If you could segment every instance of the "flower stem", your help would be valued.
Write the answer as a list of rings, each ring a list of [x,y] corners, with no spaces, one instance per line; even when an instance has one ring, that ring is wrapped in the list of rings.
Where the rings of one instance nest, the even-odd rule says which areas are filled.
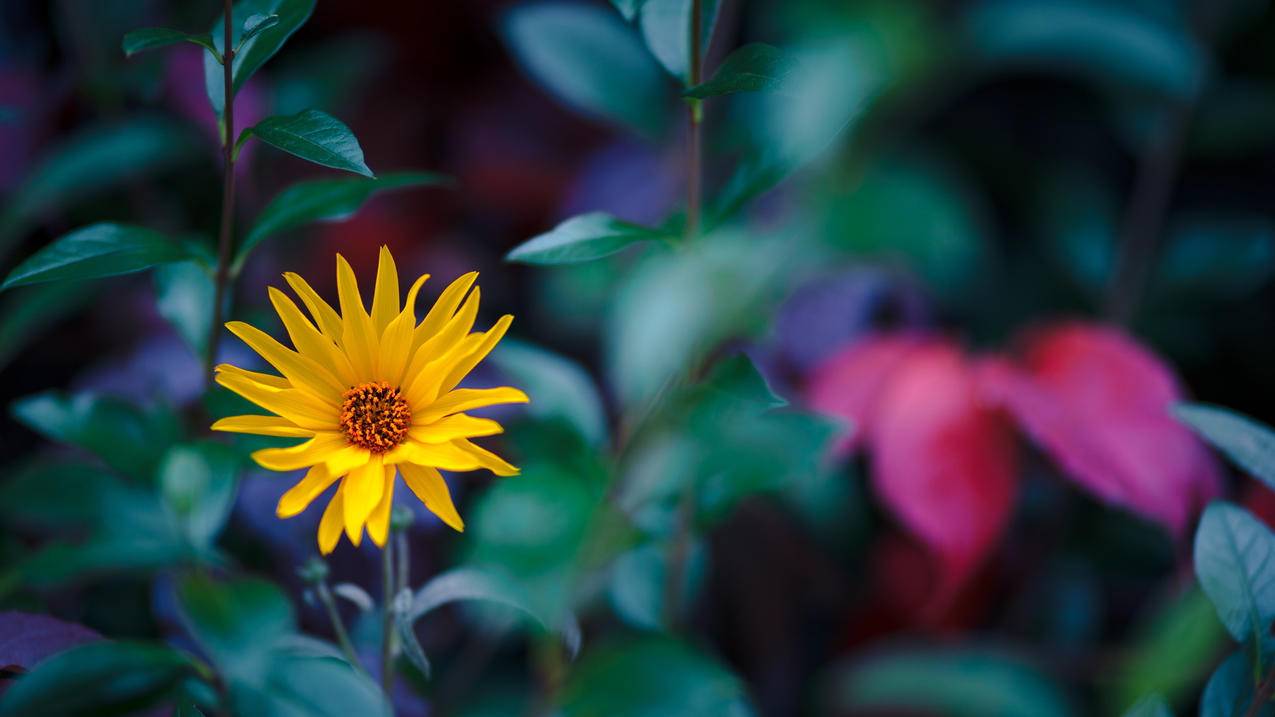
[[[701,222],[702,188],[702,127],[703,113],[702,100],[692,98],[689,102],[689,112],[690,126],[688,148],[686,237],[689,239],[698,234]],[[701,41],[702,29],[701,0],[693,0],[691,10],[690,35],[690,53],[688,73],[688,84],[693,87],[701,83],[702,55]]]
[[[218,244],[218,260],[214,282],[215,286],[212,319],[207,342],[205,360],[205,380],[209,385],[212,380],[212,369],[216,358],[228,291],[229,269],[233,240],[235,177],[234,165],[235,161],[234,147],[235,141],[234,112],[233,63],[235,53],[232,43],[232,27],[233,17],[232,0],[224,0],[223,47],[223,111],[224,133],[223,137],[224,169],[223,197]]]
[[[1256,690],[1249,706],[1245,713],[1245,717],[1256,717],[1261,714],[1263,708],[1271,699],[1275,692],[1275,671],[1272,671],[1261,681]]]
[[[359,660],[336,606],[335,601],[325,581],[319,581],[316,586],[316,591],[320,601],[324,605],[339,645],[353,667],[361,669]]]
[[[388,540],[382,551],[383,588],[382,601],[381,681],[381,685],[392,715],[392,691],[394,679],[395,627],[395,616],[394,605],[395,591],[394,540]]]

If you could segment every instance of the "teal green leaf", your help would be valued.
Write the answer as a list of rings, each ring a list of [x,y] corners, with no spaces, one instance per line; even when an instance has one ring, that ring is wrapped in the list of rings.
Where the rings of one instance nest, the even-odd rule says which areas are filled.
[[[1256,686],[1250,656],[1246,650],[1237,650],[1226,658],[1216,669],[1206,684],[1200,699],[1199,717],[1247,717]],[[1256,713],[1256,717],[1272,717],[1275,713],[1275,706],[1267,704]]]
[[[1161,695],[1151,695],[1141,700],[1124,713],[1122,717],[1173,717],[1173,713]]]
[[[215,287],[213,277],[209,269],[200,262],[190,261],[167,264],[157,267],[153,275],[157,309],[160,315],[170,323],[196,356],[201,357],[205,354],[212,318],[212,306],[215,299]]]
[[[165,28],[144,28],[129,32],[124,37],[122,43],[123,52],[129,57],[140,52],[186,42],[198,45],[212,52],[215,60],[220,63],[221,55],[213,43],[210,34],[196,35]]]
[[[968,648],[942,649],[897,649],[879,652],[832,670],[825,684],[824,705],[826,713],[909,712],[944,714],[953,717],[982,717],[989,714],[1007,717],[1065,717],[1074,713],[1066,697],[1052,681],[1025,662],[993,651]]]
[[[206,442],[173,446],[165,455],[159,467],[159,485],[166,505],[181,522],[192,544],[198,549],[209,549],[228,518],[234,501],[238,460],[230,448],[224,444]]]
[[[630,21],[635,18],[646,0],[612,0],[612,3],[625,19]]]
[[[561,692],[561,706],[563,717],[590,717],[596,715],[626,715],[630,717],[689,717],[705,715],[744,717],[754,714],[743,682],[717,660],[684,643],[668,637],[648,636],[619,638],[586,652],[570,674]]]
[[[775,394],[765,378],[746,354],[738,353],[719,361],[700,385],[702,390],[708,393],[754,404],[763,409],[783,407],[787,405],[787,401]]]
[[[648,48],[668,72],[684,84],[688,83],[691,49],[690,45],[692,9],[695,5],[701,8],[701,34],[699,47],[701,58],[707,56],[719,8],[719,0],[644,0],[640,10],[639,25]]]
[[[628,625],[642,630],[659,630],[668,624],[668,617],[665,613],[665,589],[670,551],[669,541],[659,542],[652,541],[634,548],[622,554],[614,561],[607,589],[608,598],[617,615]],[[679,593],[682,598],[681,609],[694,604],[707,576],[707,552],[701,542],[695,541],[688,547],[685,567],[682,571],[682,585]],[[677,615],[678,620],[684,619],[684,615]]]
[[[531,264],[557,264],[589,261],[612,254],[637,243],[659,239],[668,240],[673,238],[663,232],[620,220],[604,212],[593,212],[571,218],[563,222],[550,231],[530,239],[512,250],[506,256],[506,260]]]
[[[233,6],[232,18],[231,47],[239,47],[232,62],[232,89],[237,92],[250,77],[258,71],[309,18],[315,8],[315,0],[241,0]],[[222,65],[210,56],[206,56],[204,64],[205,84],[210,103],[215,113],[220,116],[224,110],[224,74]],[[265,29],[258,26],[247,42],[243,42],[244,35],[250,31],[244,28],[251,17],[277,15],[277,21]],[[219,15],[210,29],[215,48],[224,54],[224,15]]]
[[[1193,98],[1203,85],[1208,59],[1180,15],[1167,19],[1139,11],[1135,3],[1072,2],[1064,0],[985,0],[967,14],[964,30],[970,48],[975,48],[978,58],[992,67],[1038,67],[1074,74],[1111,88],[1144,91],[1179,99]]]
[[[0,286],[0,290],[41,282],[91,279],[136,272],[161,264],[190,258],[189,249],[158,232],[142,227],[110,223],[99,223],[76,230],[57,239],[14,268]]]
[[[53,441],[79,446],[101,457],[107,464],[133,478],[149,479],[161,455],[180,429],[180,424],[167,412],[157,410],[145,411],[118,399],[90,394],[67,395],[56,392],[44,392],[19,399],[11,405],[12,415],[22,424]]]
[[[738,48],[725,59],[710,80],[685,91],[684,96],[701,99],[744,92],[769,91],[781,91],[789,77],[797,68],[796,60],[776,47],[762,43],[753,43]]]
[[[236,145],[236,152],[252,136],[276,148],[313,163],[370,177],[374,176],[364,161],[363,151],[351,130],[341,121],[322,111],[310,109],[291,116],[273,116],[244,131]]]
[[[249,42],[255,37],[262,32],[278,25],[280,21],[280,17],[275,14],[266,15],[258,14],[248,17],[244,23],[243,34],[236,48],[237,52],[241,51],[244,45]]]
[[[561,419],[573,427],[589,445],[598,445],[605,439],[607,432],[605,411],[595,383],[582,366],[564,357],[527,343],[505,338],[492,353],[489,360],[511,379],[510,383],[524,390],[532,400],[526,407],[528,415],[539,420]]]
[[[295,618],[291,604],[279,588],[269,581],[252,578],[240,578],[223,582],[199,575],[192,575],[182,580],[178,587],[178,597],[184,622],[191,634],[219,668],[236,679],[255,679],[256,673],[262,670],[270,654],[295,628]]]
[[[648,137],[659,137],[668,123],[671,94],[666,80],[658,65],[643,46],[635,29],[627,24],[610,8],[565,2],[544,2],[513,7],[504,17],[503,36],[515,59],[529,75],[564,102],[584,112],[632,129]]]
[[[52,528],[81,528],[94,524],[100,517],[103,496],[117,486],[119,480],[100,467],[76,463],[36,461],[11,472],[0,488],[0,514],[6,525]]]
[[[1257,421],[1225,408],[1203,404],[1179,404],[1174,409],[1175,416],[1208,442],[1221,451],[1243,470],[1264,482],[1269,487],[1275,490],[1275,431]]]
[[[364,673],[340,658],[279,650],[272,654],[259,673],[235,678],[230,687],[232,713],[242,715],[269,715],[273,717],[350,717],[354,715],[373,717],[388,717],[391,713],[379,687]]]
[[[1206,508],[1195,535],[1194,558],[1196,576],[1202,588],[1212,601],[1221,621],[1237,641],[1261,645],[1268,639],[1270,626],[1275,616],[1275,535],[1264,524],[1242,508],[1223,502],[1214,502]]]
[[[200,140],[190,129],[170,120],[156,117],[142,117],[128,121],[92,125],[71,135],[42,156],[0,212],[0,255],[7,254],[13,241],[43,216],[58,214],[61,210],[100,196],[107,191],[153,173],[181,166],[200,156]]]
[[[348,218],[358,211],[372,196],[381,192],[450,183],[450,179],[442,175],[425,172],[397,172],[388,173],[374,179],[354,178],[323,179],[302,181],[287,188],[274,197],[258,216],[253,226],[245,236],[236,256],[235,265],[240,267],[253,249],[270,236],[313,221],[340,221]]]
[[[160,704],[182,679],[195,670],[189,657],[167,646],[130,642],[96,642],[73,648],[42,661],[30,672],[14,681],[0,699],[0,717],[23,717],[33,715],[122,715],[139,713]]]

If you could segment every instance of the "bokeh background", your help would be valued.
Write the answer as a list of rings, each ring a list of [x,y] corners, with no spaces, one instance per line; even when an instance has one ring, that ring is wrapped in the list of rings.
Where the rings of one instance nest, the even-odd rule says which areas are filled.
[[[725,224],[738,238],[689,278],[658,273],[647,249],[576,265],[544,267],[505,262],[507,251],[569,217],[597,209],[645,226],[678,221],[686,200],[686,118],[673,83],[615,82],[621,116],[604,117],[557,94],[525,54],[517,14],[543,2],[319,2],[309,24],[238,95],[238,126],[315,106],[347,122],[377,173],[419,168],[452,176],[454,184],[380,194],[346,221],[303,226],[254,253],[237,288],[235,315],[273,328],[264,288],[294,270],[332,296],[334,251],[369,273],[380,245],[390,246],[403,272],[449,278],[480,269],[486,320],[513,312],[513,337],[573,359],[599,392],[609,446],[657,392],[633,377],[629,360],[659,362],[662,349],[645,344],[689,333],[714,336],[706,355],[745,353],[798,411],[820,406],[811,386],[833,357],[886,331],[922,332],[975,357],[1010,355],[1036,330],[1074,320],[1123,327],[1156,364],[1179,376],[1184,394],[1273,420],[1275,190],[1275,15],[1262,0],[847,0],[724,0],[706,60],[709,74],[733,48],[751,42],[810,49],[822,64],[803,87],[762,99],[746,94],[707,104],[705,186],[711,208],[740,168],[801,143],[802,162]],[[929,604],[943,568],[871,485],[872,459],[836,452],[825,435],[798,426],[795,458],[764,444],[759,452],[799,478],[725,500],[692,541],[683,636],[739,676],[759,714],[846,714],[870,710],[862,694],[901,694],[920,679],[963,700],[1004,694],[1004,714],[1115,714],[1147,692],[1161,691],[1188,713],[1229,642],[1190,577],[1189,516],[1172,521],[1095,496],[1020,430],[1007,440],[1020,450],[1008,524],[941,606]],[[102,218],[215,237],[220,203],[220,155],[203,88],[200,49],[190,46],[124,59],[119,38],[137,26],[204,27],[214,3],[146,0],[3,1],[0,14],[0,263],[6,270],[62,232]],[[94,391],[189,410],[202,390],[201,362],[156,307],[152,277],[128,277],[0,296],[0,404],[49,388]],[[460,536],[421,510],[411,531],[415,580],[473,560],[508,564],[548,601],[578,601],[556,593],[558,555],[575,550],[589,510],[569,484],[609,460],[604,449],[508,481],[472,476],[451,483],[470,528]],[[36,457],[61,452],[7,415],[0,417],[2,606],[48,612],[106,635],[184,640],[165,573],[80,575],[51,587],[25,584],[16,566],[58,533],[30,502],[32,480],[16,480]],[[456,611],[429,623],[420,637],[435,663],[435,680],[401,688],[400,714],[514,714],[537,692],[544,644],[497,631],[484,615]],[[243,569],[270,576],[297,598],[304,629],[331,635],[296,570],[312,553],[317,510],[283,523],[272,512],[286,479],[256,471],[244,476],[221,544]],[[585,642],[659,629],[660,548],[653,546],[581,591]],[[297,159],[250,145],[238,166],[240,227],[284,187],[316,171]],[[633,312],[693,313],[698,304],[721,307],[735,291],[755,293],[728,325],[677,324],[664,333],[625,328]],[[553,429],[511,412],[510,451],[537,466],[566,452]],[[375,585],[377,552],[343,545],[331,559],[333,581]],[[1099,408],[1085,414],[1084,429],[1113,441],[1169,450],[1115,417],[1127,396],[1116,396],[1111,421]],[[1266,491],[1224,474],[1213,490],[1275,515]],[[693,442],[721,441],[713,415],[673,427]],[[984,440],[977,429],[925,457],[940,462]],[[680,459],[637,441],[648,474]],[[552,3],[614,13],[607,2]],[[247,362],[246,351],[226,340],[225,355]],[[664,670],[656,651],[640,669]],[[341,603],[359,631],[358,605]],[[795,112],[773,120],[773,103]],[[969,519],[954,502],[952,522]]]

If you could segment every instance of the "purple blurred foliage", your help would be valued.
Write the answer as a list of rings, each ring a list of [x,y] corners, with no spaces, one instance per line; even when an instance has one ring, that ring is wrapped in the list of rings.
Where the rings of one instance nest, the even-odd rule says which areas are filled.
[[[78,645],[102,639],[98,633],[84,626],[63,621],[47,615],[12,611],[0,612],[0,671],[28,670],[42,660],[52,655]]]
[[[561,213],[562,218],[593,211],[607,212],[625,220],[650,226],[657,225],[669,213],[682,190],[680,159],[676,154],[644,143],[622,140],[605,146],[588,156],[568,189]]]
[[[0,155],[4,160],[0,165],[0,191],[7,191],[15,187],[26,175],[35,153],[44,123],[39,120],[42,81],[37,75],[20,67],[7,67],[0,65],[0,109],[8,115],[0,118]]]
[[[206,51],[196,46],[181,46],[166,50],[165,90],[177,112],[203,130],[215,149],[221,147],[217,122],[211,111],[205,88],[203,56]],[[234,99],[234,117],[236,134],[258,122],[269,114],[268,95],[263,89],[260,79],[253,77],[237,92]],[[256,143],[250,142],[244,146],[237,162],[237,177],[244,178],[249,171]]]
[[[748,353],[775,390],[789,396],[818,365],[838,350],[867,335],[884,330],[922,329],[931,325],[933,318],[931,306],[920,285],[909,275],[873,266],[855,266],[816,278],[795,290],[780,309],[771,334],[750,348]]]
[[[156,332],[144,338],[122,355],[108,357],[94,364],[76,378],[72,386],[74,392],[84,391],[114,395],[129,399],[149,399],[160,398],[176,406],[185,405],[197,399],[203,390],[202,363],[178,337],[170,333]]]

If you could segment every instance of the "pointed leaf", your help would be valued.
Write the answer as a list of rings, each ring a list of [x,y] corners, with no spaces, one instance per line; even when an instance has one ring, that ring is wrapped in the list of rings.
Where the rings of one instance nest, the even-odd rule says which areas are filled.
[[[683,96],[701,99],[744,92],[782,90],[791,73],[797,69],[797,61],[776,47],[762,43],[752,43],[739,48],[726,58],[710,80],[685,91]]]
[[[215,283],[209,269],[199,261],[172,263],[157,267],[153,275],[156,298],[156,307],[160,315],[170,323],[196,356],[202,357],[205,353],[212,320],[212,306],[215,300]]]
[[[719,8],[719,0],[645,0],[641,6],[639,24],[647,46],[668,72],[684,83],[688,82],[691,57],[691,13],[694,6],[699,5],[701,10],[701,24],[700,51],[701,59],[707,55]]]
[[[191,258],[187,248],[157,232],[142,227],[110,223],[99,223],[82,228],[58,238],[13,269],[5,280],[0,290],[39,282],[92,279],[141,271],[156,265]]]
[[[1256,687],[1250,656],[1246,650],[1237,650],[1225,659],[1216,669],[1206,684],[1200,699],[1199,717],[1247,717]],[[1268,703],[1255,713],[1255,717],[1272,717],[1275,713],[1275,708]]]
[[[319,165],[360,174],[367,177],[375,177],[365,162],[362,149],[349,127],[331,115],[318,110],[310,109],[291,116],[272,116],[243,132],[236,144],[236,153],[250,137],[255,137],[268,144],[288,153]]]
[[[124,37],[122,43],[123,52],[129,57],[139,52],[169,46],[183,42],[189,42],[203,47],[211,52],[219,63],[221,55],[214,45],[210,34],[196,35],[165,28],[144,28],[128,32]]]
[[[1207,441],[1220,450],[1237,465],[1275,490],[1275,431],[1252,419],[1224,408],[1202,404],[1180,404],[1174,408],[1174,414]]]
[[[513,249],[506,256],[506,260],[532,264],[558,264],[588,261],[609,255],[640,242],[671,238],[663,232],[620,220],[604,212],[593,212],[568,219],[550,231],[533,238]]]
[[[233,5],[232,17],[231,47],[239,47],[232,61],[232,85],[235,92],[280,49],[290,36],[308,20],[316,4],[316,0],[241,0]],[[224,85],[223,66],[209,55],[204,62],[206,92],[214,112],[220,116],[224,110]],[[267,28],[261,28],[246,42],[242,42],[247,22],[251,17],[277,15],[278,21]],[[216,49],[225,55],[223,15],[219,15],[210,30]]]
[[[1275,534],[1260,521],[1238,506],[1216,501],[1206,509],[1197,530],[1194,549],[1195,571],[1201,586],[1212,601],[1222,622],[1237,641],[1260,645],[1269,639],[1271,623],[1275,618]]]
[[[39,663],[34,670],[15,681],[0,698],[0,717],[16,717],[30,715],[75,714],[112,715],[134,714],[158,703],[183,679],[195,671],[189,657],[167,646],[126,642],[95,642],[70,649]]]

